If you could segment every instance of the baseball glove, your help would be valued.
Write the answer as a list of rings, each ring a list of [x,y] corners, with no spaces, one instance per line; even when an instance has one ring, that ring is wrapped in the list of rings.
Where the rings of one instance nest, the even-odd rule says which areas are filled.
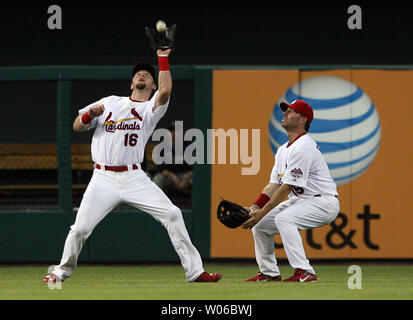
[[[155,52],[159,49],[163,50],[170,49],[173,51],[174,47],[174,43],[176,32],[176,25],[171,25],[173,26],[168,27],[163,31],[159,32],[157,29],[153,28],[145,27],[145,34],[148,38],[151,49]]]
[[[250,218],[248,211],[243,207],[237,204],[227,200],[222,199],[218,205],[217,214],[218,220],[222,223],[229,228],[236,228],[242,225],[246,221]]]

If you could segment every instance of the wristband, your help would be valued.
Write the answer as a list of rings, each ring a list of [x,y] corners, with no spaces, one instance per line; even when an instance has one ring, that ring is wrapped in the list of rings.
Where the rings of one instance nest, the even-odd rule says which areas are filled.
[[[168,56],[164,55],[160,55],[159,57],[158,55],[158,61],[159,71],[170,71],[169,60]]]
[[[90,117],[87,111],[81,118],[81,120],[82,124],[86,125],[90,124],[93,119],[93,118]]]
[[[265,205],[270,199],[271,198],[267,195],[263,193],[261,193],[257,200],[253,203],[255,204],[261,208],[263,208]]]

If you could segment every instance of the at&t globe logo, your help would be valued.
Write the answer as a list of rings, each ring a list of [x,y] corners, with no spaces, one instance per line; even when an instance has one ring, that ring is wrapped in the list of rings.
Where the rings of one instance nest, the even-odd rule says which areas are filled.
[[[343,185],[357,178],[365,172],[374,159],[379,149],[381,135],[380,118],[373,103],[366,93],[350,81],[332,76],[317,76],[300,81],[288,89],[277,101],[272,113],[269,125],[269,131],[270,143],[274,154],[279,146],[288,141],[285,130],[281,126],[283,114],[278,104],[283,101],[290,103],[297,99],[305,100],[313,107],[314,117],[310,127],[309,134],[318,144],[328,164],[332,176],[338,185]]]

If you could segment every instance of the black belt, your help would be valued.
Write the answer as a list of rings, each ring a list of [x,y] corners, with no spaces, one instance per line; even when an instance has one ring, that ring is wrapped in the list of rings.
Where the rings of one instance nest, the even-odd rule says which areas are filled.
[[[316,194],[318,195],[314,195],[314,197],[318,197],[325,196],[327,195]],[[334,195],[334,197],[338,198],[338,195]]]

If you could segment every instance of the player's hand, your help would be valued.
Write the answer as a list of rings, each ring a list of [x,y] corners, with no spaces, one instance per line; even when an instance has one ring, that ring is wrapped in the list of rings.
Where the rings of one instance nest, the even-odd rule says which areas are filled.
[[[157,54],[158,56],[163,55],[169,56],[170,52],[171,54],[172,49],[160,50],[162,49],[157,49]]]
[[[248,212],[251,217],[253,215],[251,214],[255,211],[261,209],[255,204],[254,204],[249,207],[244,207],[244,209]]]
[[[250,216],[251,216],[253,212],[260,209],[260,207],[258,205],[254,204],[252,205],[248,208],[246,208],[247,210],[250,214]]]
[[[250,229],[254,227],[265,215],[265,214],[260,208],[259,210],[255,210],[250,213],[251,217],[250,219],[243,223],[242,228],[245,229]]]
[[[101,105],[95,105],[91,107],[88,111],[89,116],[92,118],[98,117],[102,115],[105,109],[103,104],[99,104]]]

